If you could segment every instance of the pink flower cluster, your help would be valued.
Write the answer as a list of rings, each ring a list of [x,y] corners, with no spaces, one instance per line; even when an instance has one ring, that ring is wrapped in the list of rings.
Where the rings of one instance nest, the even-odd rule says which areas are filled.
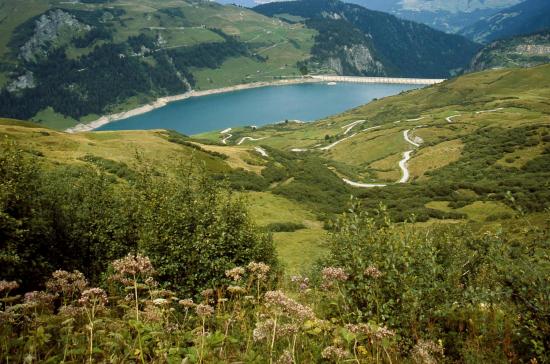
[[[289,317],[298,319],[304,321],[307,319],[311,319],[315,318],[315,314],[313,312],[311,308],[307,307],[288,297],[281,291],[277,290],[278,291],[270,291],[266,292],[264,297],[267,305],[276,308]]]
[[[268,277],[267,276],[267,275],[270,270],[270,266],[264,263],[260,262],[259,263],[255,262],[250,262],[247,267],[251,273],[255,275],[257,279],[262,280]]]
[[[229,278],[236,282],[240,281],[242,277],[245,273],[245,269],[242,267],[236,267],[225,271],[225,275]]]
[[[0,283],[0,292],[4,292],[4,291],[8,292],[12,290],[16,289],[20,286],[19,285],[16,281],[11,281],[1,280]]]
[[[365,276],[370,277],[374,279],[380,278],[382,275],[382,273],[374,266],[369,266],[369,267],[365,269],[364,274]]]
[[[332,360],[337,362],[345,358],[349,355],[349,352],[339,347],[335,346],[328,346],[322,351],[321,356],[325,359]]]
[[[88,283],[84,275],[80,272],[76,270],[72,272],[62,270],[58,270],[52,273],[52,277],[46,283],[46,288],[50,291],[56,294],[62,295],[68,298],[71,298],[80,293],[84,291],[87,287]]]
[[[81,297],[78,302],[84,306],[103,306],[107,304],[108,300],[106,292],[100,288],[91,288],[86,290],[82,293]]]

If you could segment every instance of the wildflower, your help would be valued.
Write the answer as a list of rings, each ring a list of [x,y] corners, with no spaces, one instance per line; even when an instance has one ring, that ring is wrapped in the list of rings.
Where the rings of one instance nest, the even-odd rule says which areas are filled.
[[[273,328],[275,324],[274,320],[269,319],[268,320],[259,322],[256,323],[256,327],[253,331],[253,340],[256,342],[261,341],[268,338],[271,334],[273,332]]]
[[[325,267],[322,271],[323,280],[328,281],[346,281],[348,278],[348,276],[342,268],[334,267]]]
[[[374,266],[369,266],[369,267],[365,269],[364,274],[365,276],[370,277],[374,279],[380,278],[382,275],[382,273]]]
[[[149,277],[145,279],[144,283],[150,287],[153,288],[158,286],[158,282],[152,277]]]
[[[169,301],[167,299],[161,298],[157,298],[153,300],[153,304],[156,306],[164,306],[169,305]]]
[[[327,359],[337,361],[341,360],[348,356],[349,354],[347,351],[339,347],[333,346],[328,346],[322,351],[321,356],[325,359]]]
[[[268,273],[270,270],[270,266],[264,263],[260,262],[259,263],[255,262],[250,262],[247,267],[256,277],[257,279],[262,280],[266,278]]]
[[[214,290],[212,289],[203,289],[205,290],[201,291],[201,296],[202,296],[206,299],[213,296],[214,294]]]
[[[227,289],[228,292],[235,295],[242,294],[246,292],[246,289],[242,287],[238,286],[229,286]]]
[[[272,319],[268,319],[263,321],[258,321],[254,330],[253,331],[253,339],[255,342],[264,340],[270,337],[274,334],[275,338],[279,338],[288,337],[296,334],[299,330],[298,326],[294,324],[281,324],[275,325],[275,321]]]
[[[84,291],[87,287],[88,283],[84,275],[80,272],[76,270],[72,272],[62,270],[58,270],[52,273],[52,277],[46,282],[46,287],[50,292],[64,296],[66,298],[72,298],[76,295]]]
[[[283,313],[290,317],[293,317],[303,321],[307,319],[313,319],[315,316],[313,312],[309,307],[305,306],[286,296],[283,292],[279,291],[269,291],[265,293],[265,300],[267,305],[276,307]]]
[[[291,336],[297,333],[298,333],[299,329],[295,324],[284,324],[279,326],[277,329],[277,337],[286,337]]]
[[[413,358],[417,361],[427,364],[435,364],[438,362],[434,356],[444,356],[444,351],[441,341],[438,345],[434,342],[429,340],[419,340],[417,344],[414,347],[412,351]]]
[[[55,296],[49,293],[41,291],[32,291],[34,292],[29,292],[24,295],[24,303],[31,307],[47,307],[45,308],[51,307],[54,300]]]
[[[113,278],[127,285],[135,284],[135,277],[139,275],[147,277],[146,281],[155,271],[149,258],[139,254],[135,255],[131,253],[126,256],[126,257],[116,260],[112,263],[114,269],[117,274]],[[133,278],[131,280],[127,277]]]
[[[244,296],[244,299],[248,301],[254,300],[255,298],[254,296],[246,295],[248,296]]]
[[[376,327],[378,326],[362,323],[357,324],[350,324],[346,325],[346,329],[351,332],[355,334],[361,334],[366,336],[374,340],[378,341],[382,341],[383,339],[395,336],[395,333],[385,327]]]
[[[378,327],[374,332],[373,334],[373,338],[376,340],[380,341],[386,338],[392,337],[395,336],[395,332],[394,332],[390,330],[385,327]]]
[[[85,306],[90,305],[88,304],[103,306],[108,302],[107,294],[103,289],[99,288],[91,288],[83,291],[80,300],[79,298],[79,303]]]
[[[83,309],[80,307],[75,306],[71,305],[60,306],[58,313],[59,316],[68,317],[74,317],[72,318],[78,317],[83,313]]]
[[[288,350],[285,350],[276,362],[276,364],[293,364],[294,362],[292,355]]]
[[[364,323],[359,323],[361,324],[348,324],[346,325],[346,329],[352,333],[357,334],[362,334],[368,336],[370,336],[373,332],[373,331],[369,325]]]
[[[245,273],[245,269],[242,267],[236,267],[225,271],[225,275],[229,278],[236,282],[240,280]]]
[[[186,309],[190,308],[194,306],[194,303],[192,299],[183,299],[178,302],[178,304],[182,306]]]
[[[299,276],[291,276],[291,282],[296,284],[301,292],[304,292],[309,289],[309,278],[298,275]]]
[[[1,280],[0,283],[0,293],[5,291],[8,293],[13,290],[18,288],[19,286],[19,284],[15,281],[11,281]]]
[[[213,307],[209,305],[204,304],[200,304],[195,307],[195,310],[197,314],[197,315],[204,318],[204,317],[208,317],[212,315],[215,312]]]

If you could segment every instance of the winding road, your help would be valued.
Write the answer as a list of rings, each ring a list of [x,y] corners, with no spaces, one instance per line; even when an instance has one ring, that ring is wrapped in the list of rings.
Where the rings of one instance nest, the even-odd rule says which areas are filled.
[[[413,150],[411,150],[403,153],[403,158],[399,163],[399,167],[401,168],[402,172],[402,176],[400,180],[396,183],[405,183],[409,181],[410,175],[407,165],[407,162],[410,160]]]
[[[356,121],[351,123],[340,128],[342,129],[347,128],[344,132],[344,135],[347,135],[351,129],[352,129],[357,125],[362,123],[366,121],[367,120],[358,120]]]
[[[269,156],[266,150],[260,147],[255,147],[254,150],[256,151],[264,157],[269,157]]]
[[[230,133],[231,132],[232,128],[228,128],[224,130],[219,133],[226,136],[222,139],[222,143],[224,144],[227,144],[227,141],[234,135],[228,133]]]
[[[241,145],[244,141],[248,140],[253,141],[257,141],[262,140],[267,138],[268,137],[256,138],[248,137],[245,137],[241,138],[237,144],[237,145]]]

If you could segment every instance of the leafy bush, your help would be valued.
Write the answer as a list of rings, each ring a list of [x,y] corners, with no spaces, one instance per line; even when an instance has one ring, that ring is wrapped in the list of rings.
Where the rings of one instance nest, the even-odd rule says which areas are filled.
[[[103,171],[111,173],[121,178],[129,180],[135,179],[136,176],[134,171],[129,168],[125,163],[119,162],[88,154],[81,158],[79,158],[83,161],[91,163],[97,166],[103,170]]]
[[[293,232],[305,228],[305,225],[301,223],[287,222],[279,222],[275,223],[272,223],[266,226],[266,230],[273,232]]]
[[[252,223],[243,202],[233,197],[227,189],[196,171],[181,172],[175,177],[168,177],[141,163],[142,167],[128,183],[113,184],[106,174],[84,166],[61,166],[53,168],[42,168],[37,159],[11,143],[5,143],[0,146],[0,266],[0,279],[21,280],[23,289],[34,289],[55,269],[80,270],[95,284],[101,280],[109,262],[131,251],[144,251],[150,256],[165,284],[181,292],[195,292],[223,277],[224,270],[235,264],[245,264],[252,260],[261,260],[275,265],[274,249],[269,235],[260,232]],[[108,168],[121,166],[105,160],[92,158],[92,161]]]
[[[521,241],[505,233],[477,233],[463,225],[435,227],[427,230],[408,226],[396,226],[390,222],[384,210],[375,215],[368,215],[356,206],[340,220],[333,238],[327,265],[342,267],[349,278],[340,284],[341,300],[338,304],[327,302],[324,309],[337,310],[342,306],[347,308],[344,320],[380,323],[396,331],[402,338],[401,344],[405,351],[412,349],[419,340],[440,341],[445,349],[445,357],[454,362],[501,362],[517,358],[547,360],[549,326],[546,319],[550,313],[550,265],[545,257],[550,250],[549,232],[535,229],[523,231]]]

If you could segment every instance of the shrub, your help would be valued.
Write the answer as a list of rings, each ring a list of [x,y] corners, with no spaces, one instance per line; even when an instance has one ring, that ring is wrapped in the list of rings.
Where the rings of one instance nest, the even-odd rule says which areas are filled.
[[[273,232],[293,232],[305,228],[305,225],[301,223],[285,222],[279,222],[275,223],[272,223],[266,226],[266,230]]]
[[[442,342],[445,347],[445,355],[450,361],[491,362],[507,361],[510,357],[539,358],[544,361],[548,344],[543,338],[550,334],[550,329],[545,318],[550,312],[550,286],[547,278],[550,273],[550,264],[543,262],[550,248],[548,231],[533,230],[524,234],[521,242],[503,233],[476,233],[464,225],[435,227],[427,230],[415,228],[409,225],[397,226],[390,222],[384,210],[379,210],[378,215],[367,215],[357,205],[339,221],[331,243],[330,254],[326,264],[344,268],[349,279],[339,284],[342,300],[339,304],[325,303],[325,310],[338,310],[343,306],[348,314],[343,320],[381,323],[396,331],[403,338],[401,346],[412,348],[418,338]],[[379,272],[376,276],[371,275],[372,270]]]
[[[223,271],[233,264],[245,264],[252,260],[262,260],[270,264],[275,265],[274,249],[269,235],[260,232],[251,221],[243,201],[235,198],[227,188],[209,179],[198,171],[189,171],[179,167],[177,177],[168,177],[159,173],[142,161],[142,170],[136,171],[129,183],[114,184],[107,174],[85,166],[65,166],[43,168],[35,157],[21,150],[14,143],[5,143],[0,146],[0,254],[0,279],[22,280],[22,289],[37,289],[42,279],[56,269],[81,270],[94,285],[99,282],[109,262],[132,251],[140,250],[147,253],[158,268],[159,276],[171,287],[182,292],[195,292],[223,277]],[[91,159],[103,166],[119,166],[101,159]]]

